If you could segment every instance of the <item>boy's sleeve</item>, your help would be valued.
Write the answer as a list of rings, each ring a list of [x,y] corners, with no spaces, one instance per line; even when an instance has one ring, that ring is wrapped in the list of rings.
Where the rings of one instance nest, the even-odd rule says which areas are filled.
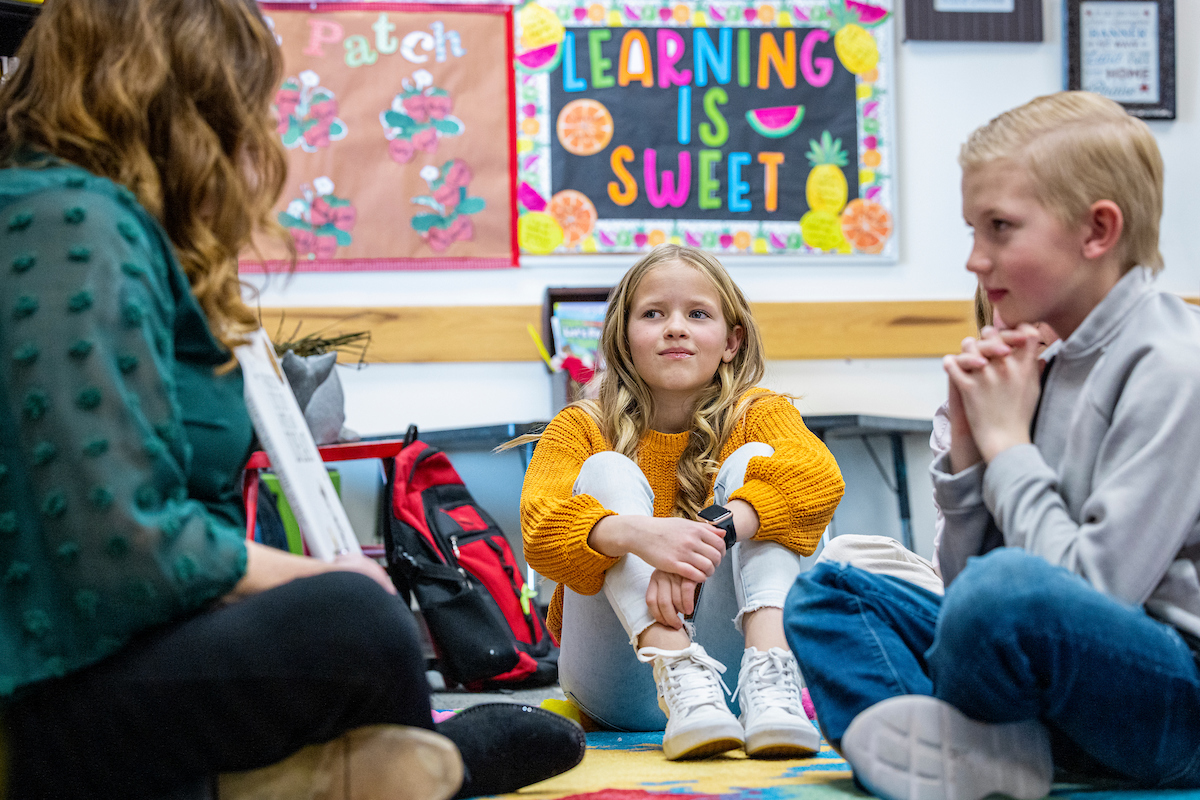
[[[732,493],[729,499],[742,499],[749,503],[759,516],[760,528],[755,538],[774,541],[806,556],[814,551],[844,492],[844,483],[836,461],[823,442],[808,430],[799,412],[786,397],[770,397],[755,404],[746,415],[746,442],[755,441],[773,446],[775,452],[771,456],[750,458],[742,487]]]
[[[10,273],[0,285],[5,321],[0,327],[5,425],[13,434],[0,444],[0,567],[4,573],[6,614],[22,621],[45,652],[55,652],[69,664],[109,652],[139,629],[169,620],[227,592],[244,573],[246,554],[241,532],[210,516],[202,504],[188,498],[187,467],[190,456],[173,378],[173,302],[166,279],[168,263],[132,204],[128,207],[106,194],[78,189],[53,189],[19,200],[0,213],[0,252],[12,254],[1,267]],[[83,640],[90,653],[60,652]]]
[[[1168,352],[1166,348],[1154,348],[1145,353],[1130,370],[1102,443],[1092,477],[1092,491],[1081,507],[1079,524],[1070,515],[1058,487],[1056,475],[1034,445],[1021,445],[1002,452],[989,463],[983,482],[984,496],[1009,546],[1020,547],[1081,576],[1099,590],[1133,604],[1142,604],[1158,585],[1200,517],[1200,483],[1196,468],[1200,445],[1200,426],[1196,422],[1196,409],[1200,407],[1200,372],[1191,352]],[[1086,400],[1078,413],[1100,415],[1102,411]]]
[[[951,473],[949,450],[936,457],[931,466],[931,476],[933,484],[935,505],[944,517],[935,542],[936,563],[945,584],[949,585],[965,567],[968,559],[1001,544],[983,497],[984,463],[979,463],[956,474]]]
[[[584,461],[594,453],[606,449],[584,412],[578,409],[567,409],[556,416],[542,434],[526,472],[521,498],[521,514],[524,555],[528,564],[540,574],[583,595],[595,595],[603,586],[604,572],[618,560],[593,550],[588,543],[589,534],[599,520],[613,513],[589,495],[571,496]]]

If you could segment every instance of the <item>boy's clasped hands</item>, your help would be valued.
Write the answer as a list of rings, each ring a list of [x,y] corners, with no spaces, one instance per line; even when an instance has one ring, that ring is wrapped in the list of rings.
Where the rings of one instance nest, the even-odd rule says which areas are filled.
[[[943,365],[949,376],[949,399],[948,412],[951,425],[951,466],[955,474],[980,462],[989,462],[1001,452],[1017,445],[1031,443],[1030,428],[1037,405],[1040,391],[1039,332],[1032,324],[1024,323],[1013,329],[999,330],[991,326],[983,328],[979,339],[969,337],[963,340],[961,354],[944,356]]]

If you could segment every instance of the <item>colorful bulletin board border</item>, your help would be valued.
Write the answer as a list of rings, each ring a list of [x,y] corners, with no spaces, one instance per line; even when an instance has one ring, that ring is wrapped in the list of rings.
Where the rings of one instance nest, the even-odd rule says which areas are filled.
[[[298,272],[506,268],[519,266],[516,231],[514,97],[513,7],[499,3],[269,2],[260,5],[283,50],[285,76],[273,103],[280,138],[288,157],[288,179],[274,214],[296,243]],[[263,237],[257,244],[263,259],[241,261],[241,272],[280,272],[292,268],[282,246]]]
[[[666,240],[723,254],[787,255],[799,260],[891,262],[897,259],[893,79],[894,24],[890,0],[535,0],[519,8],[516,26],[517,122],[519,243],[524,254],[641,253]]]

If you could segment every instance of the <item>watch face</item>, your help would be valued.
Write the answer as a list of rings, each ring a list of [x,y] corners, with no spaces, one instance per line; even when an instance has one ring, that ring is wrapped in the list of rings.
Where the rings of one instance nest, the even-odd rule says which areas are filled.
[[[715,525],[724,521],[732,516],[731,512],[723,507],[714,505],[702,509],[698,514],[699,517]]]

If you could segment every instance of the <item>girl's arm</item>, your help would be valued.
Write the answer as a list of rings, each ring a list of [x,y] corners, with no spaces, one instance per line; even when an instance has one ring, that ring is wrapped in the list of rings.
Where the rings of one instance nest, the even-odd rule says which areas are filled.
[[[602,517],[594,526],[587,541],[593,550],[615,558],[631,552],[656,568],[696,583],[701,582],[712,575],[725,553],[722,531],[706,523],[674,517],[662,518],[626,514]],[[750,508],[743,501],[734,501],[739,506]],[[746,515],[745,523],[750,530],[750,518]],[[752,507],[748,513],[754,514]]]
[[[590,495],[571,495],[584,461],[594,453],[609,449],[590,418],[579,409],[568,409],[557,416],[543,433],[526,474],[521,503],[523,539],[526,560],[537,572],[582,594],[594,594],[601,589],[605,572],[619,557],[632,552],[655,567],[700,582],[712,574],[724,553],[720,531],[708,524],[691,520],[614,513]]]
[[[806,556],[814,551],[844,492],[844,483],[835,459],[823,443],[807,429],[799,413],[786,397],[772,397],[755,404],[747,414],[746,422],[737,433],[739,443],[755,441],[770,445],[775,449],[772,456],[751,458],[747,467],[744,484],[729,497],[737,526],[739,513],[733,501],[741,500],[748,504],[759,519],[755,538],[775,541]],[[739,526],[739,538],[744,538]]]
[[[535,449],[525,476],[521,498],[521,513],[524,554],[528,564],[544,577],[569,587],[579,594],[592,595],[602,588],[605,572],[621,554],[609,555],[589,544],[589,535],[600,520],[614,515],[589,495],[572,496],[573,487],[584,462],[593,454],[608,449],[599,431],[586,413],[579,409],[569,408],[558,414],[546,428]]]

